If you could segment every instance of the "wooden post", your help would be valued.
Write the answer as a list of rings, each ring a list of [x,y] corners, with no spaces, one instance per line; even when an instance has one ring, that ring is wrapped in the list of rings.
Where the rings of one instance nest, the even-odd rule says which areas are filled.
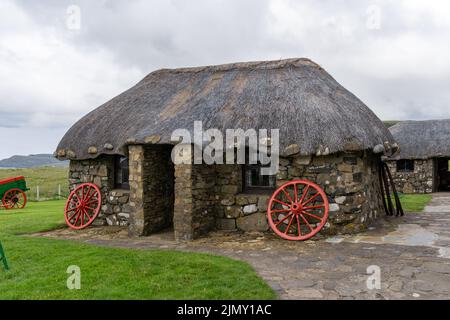
[[[61,197],[61,184],[58,184],[58,199],[62,198]]]
[[[39,196],[40,198],[39,191],[39,186],[37,186],[36,189],[36,201],[39,201]]]
[[[0,262],[2,262],[5,270],[9,270],[9,267],[7,261],[6,256],[3,249],[1,242],[0,243]]]

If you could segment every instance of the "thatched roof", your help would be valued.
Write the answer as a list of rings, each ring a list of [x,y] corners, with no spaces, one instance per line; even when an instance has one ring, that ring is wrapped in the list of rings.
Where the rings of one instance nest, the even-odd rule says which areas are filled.
[[[393,159],[423,159],[437,157],[450,157],[450,120],[428,120],[426,121],[403,121],[393,126],[389,129],[400,147],[400,149],[398,153],[394,155]]]
[[[123,154],[126,144],[153,143],[169,143],[173,129],[184,128],[192,131],[195,119],[203,121],[203,129],[216,128],[225,133],[225,129],[280,129],[280,142],[281,152],[289,146],[297,145],[302,155],[331,153],[347,150],[360,150],[371,149],[384,143],[389,147],[394,141],[390,133],[376,115],[362,102],[338,83],[320,66],[308,59],[288,59],[288,60],[241,63],[204,67],[159,70],[151,73],[133,87],[89,113],[72,126],[60,142],[56,153],[58,158],[86,159],[95,157],[101,154]]]

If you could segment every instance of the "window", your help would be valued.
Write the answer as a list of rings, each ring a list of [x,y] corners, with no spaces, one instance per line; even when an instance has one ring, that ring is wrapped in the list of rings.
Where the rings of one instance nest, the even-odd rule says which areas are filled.
[[[402,159],[404,160],[398,160],[397,163],[397,172],[413,172],[414,170],[414,160],[408,160]]]
[[[127,157],[120,156],[116,156],[115,158],[114,173],[114,180],[115,188],[125,189],[129,189],[129,162]]]
[[[258,192],[271,191],[275,189],[276,179],[275,175],[261,175],[261,169],[263,166],[259,164],[251,165],[246,164],[244,167],[244,178],[243,176],[244,183],[244,187],[243,185],[244,192]]]

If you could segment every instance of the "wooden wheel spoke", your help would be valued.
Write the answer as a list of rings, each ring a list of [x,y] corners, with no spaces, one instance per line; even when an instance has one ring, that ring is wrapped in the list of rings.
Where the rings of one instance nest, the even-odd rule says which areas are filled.
[[[85,191],[85,187],[83,185],[82,190],[82,200],[85,201],[86,201],[86,199],[88,196],[90,192],[90,190],[88,187]]]
[[[85,212],[84,208],[81,208],[81,213],[80,215],[81,217],[80,222],[81,220],[81,225],[84,225],[84,220]]]
[[[293,201],[289,193],[284,189],[282,189],[283,192],[288,200],[289,201],[292,203],[293,203]]]
[[[307,185],[304,189],[302,193],[302,195],[299,201],[299,203],[302,203],[303,202],[305,198],[308,193],[309,189],[309,185]]]
[[[284,222],[285,220],[291,216],[292,216],[292,213],[291,213],[287,215],[276,223],[275,225],[277,226]]]
[[[297,203],[298,197],[298,192],[297,185],[295,182],[293,186],[294,190],[294,202]]]
[[[302,236],[301,229],[300,221],[298,217],[298,215],[296,215],[297,225],[298,232],[298,236]]]
[[[83,210],[83,225],[85,220],[84,219],[85,216],[89,217],[88,218],[88,222],[91,218],[89,214],[88,213],[88,209],[87,211],[84,207]]]
[[[81,208],[78,212],[78,213],[74,222],[74,225],[77,225],[78,220],[79,221],[81,214]]]
[[[77,193],[75,191],[74,195],[77,199],[77,203],[81,203],[81,199]]]
[[[92,200],[84,203],[87,205],[94,204],[98,203],[98,200]]]
[[[95,194],[95,190],[94,188],[94,192],[91,193],[91,190],[93,189],[88,189],[87,195],[86,196],[84,200],[86,201],[84,202],[89,202],[91,199]]]
[[[287,234],[292,224],[294,217],[294,216],[293,214],[289,222],[289,223],[284,232],[284,234]]]
[[[324,205],[317,205],[313,206],[303,207],[303,210],[310,210],[315,209],[324,208]]]
[[[315,194],[310,198],[303,203],[302,205],[304,206],[312,201],[317,198],[320,194],[321,193],[317,193]]]
[[[71,212],[78,209],[78,207],[74,207],[65,211],[68,212],[66,213]]]
[[[79,213],[79,208],[74,208],[76,209],[75,213],[71,215],[68,219],[70,222],[72,220],[77,213]]]
[[[271,212],[270,210],[271,214],[278,213],[290,212],[292,210],[288,209],[277,209],[275,210],[271,210]]]
[[[300,215],[301,217],[306,224],[312,232],[314,229],[307,220],[301,213]]]
[[[290,205],[284,202],[274,198],[273,201],[274,201],[285,206],[290,207]]]
[[[88,210],[85,210],[85,215],[89,217],[89,219],[91,219],[91,215],[90,217],[89,212]]]
[[[305,214],[321,221],[324,219],[314,214],[312,214],[306,211],[302,211],[302,214]]]

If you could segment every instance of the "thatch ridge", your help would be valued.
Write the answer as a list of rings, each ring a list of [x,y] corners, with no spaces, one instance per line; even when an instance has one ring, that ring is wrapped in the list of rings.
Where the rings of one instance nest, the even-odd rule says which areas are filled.
[[[174,68],[176,69],[165,68],[157,70],[149,74],[169,72],[170,73],[196,73],[206,71],[210,71],[214,72],[221,71],[242,70],[249,69],[268,69],[266,70],[284,68],[289,65],[296,66],[311,66],[321,68],[318,64],[307,58],[293,58],[289,59],[285,59],[269,61],[256,61],[244,62],[232,63],[216,65],[208,66],[192,67]]]
[[[203,120],[204,130],[215,127],[225,133],[225,129],[280,129],[280,143],[281,151],[294,144],[299,146],[301,155],[336,153],[340,151],[372,149],[384,143],[388,147],[395,142],[390,133],[377,116],[355,96],[338,83],[317,64],[307,58],[238,63],[214,66],[158,70],[151,73],[134,86],[86,115],[71,127],[59,144],[56,154],[58,158],[86,159],[96,157],[100,154],[123,154],[126,144],[155,143],[169,143],[173,130],[183,128],[192,131],[194,121]]]
[[[450,157],[450,119],[445,119],[443,120],[407,121],[403,121],[393,126],[389,129],[400,147],[400,151],[390,159],[425,159],[437,157]]]

